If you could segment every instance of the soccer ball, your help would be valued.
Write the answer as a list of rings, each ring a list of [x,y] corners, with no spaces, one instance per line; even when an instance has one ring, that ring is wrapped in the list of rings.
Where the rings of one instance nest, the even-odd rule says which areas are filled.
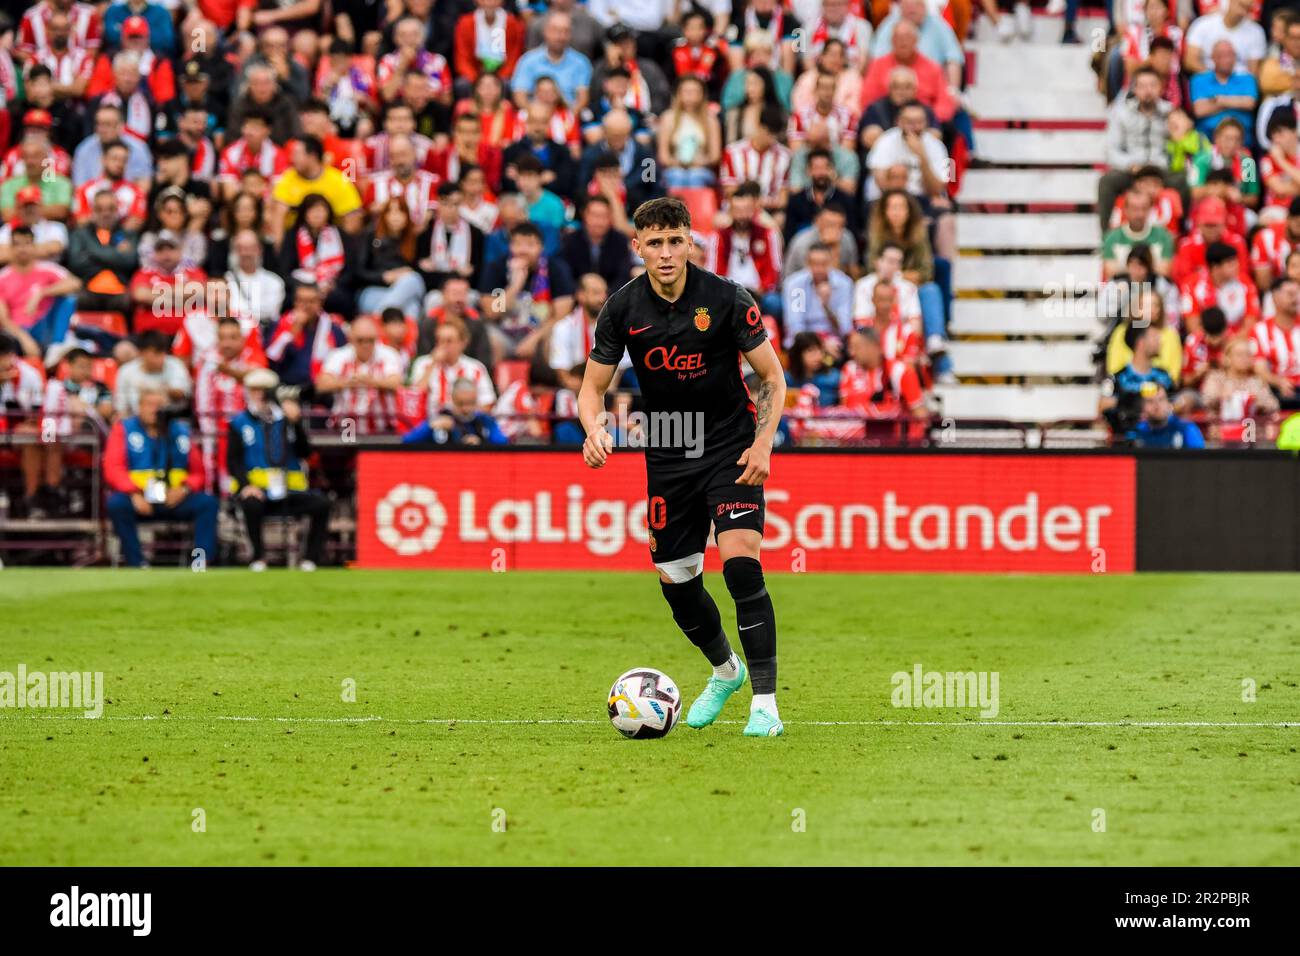
[[[608,697],[608,715],[614,727],[626,737],[636,739],[658,738],[666,736],[677,722],[681,709],[681,695],[674,681],[661,671],[646,666],[628,670],[614,682]]]

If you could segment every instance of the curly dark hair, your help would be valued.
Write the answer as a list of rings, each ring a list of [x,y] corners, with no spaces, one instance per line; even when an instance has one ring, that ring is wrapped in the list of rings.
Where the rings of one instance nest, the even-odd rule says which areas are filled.
[[[689,230],[691,226],[690,212],[684,203],[676,197],[668,196],[647,201],[638,206],[633,215],[633,224],[637,231],[648,229],[673,229],[684,228]]]

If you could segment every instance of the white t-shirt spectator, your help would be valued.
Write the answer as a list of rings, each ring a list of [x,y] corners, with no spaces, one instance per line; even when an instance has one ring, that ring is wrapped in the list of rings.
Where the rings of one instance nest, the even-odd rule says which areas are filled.
[[[336,419],[352,419],[356,424],[357,432],[361,434],[385,433],[396,428],[397,406],[394,392],[368,387],[347,387],[334,393],[332,412]],[[322,365],[322,372],[344,380],[356,375],[378,378],[401,377],[404,370],[402,358],[396,350],[382,343],[376,343],[371,359],[366,362],[358,361],[354,346],[349,344],[331,351]]]
[[[616,22],[620,22],[636,31],[654,31],[663,27],[670,7],[670,0],[589,0],[587,7],[590,14],[605,27],[611,26]]]
[[[97,414],[99,403],[110,396],[105,386],[92,379],[78,387],[68,381],[51,378],[45,385],[43,408],[44,421],[54,420],[58,437],[68,437],[74,430],[74,423],[70,408],[70,400],[75,397],[81,402],[87,413],[93,415]]]
[[[1246,69],[1248,61],[1261,61],[1266,57],[1267,41],[1265,33],[1260,24],[1249,19],[1244,19],[1231,29],[1224,24],[1223,13],[1214,13],[1196,19],[1188,29],[1185,40],[1186,45],[1198,47],[1204,62],[1208,63],[1212,49],[1219,40],[1227,39],[1236,50],[1239,68]]]
[[[66,250],[69,240],[67,228],[62,222],[43,220],[32,226],[34,240],[37,245],[42,245],[49,242],[57,242]],[[12,224],[7,221],[0,229],[0,246],[12,246]]]
[[[595,322],[586,320],[583,309],[579,306],[553,326],[549,340],[548,361],[551,368],[567,370],[586,361],[591,350],[594,332]],[[617,368],[623,369],[632,366],[626,350]]]
[[[862,324],[876,317],[872,299],[875,286],[881,280],[877,274],[871,273],[857,280],[854,288],[853,317],[855,324]],[[921,322],[921,312],[918,289],[914,284],[900,275],[896,275],[892,283],[896,296],[896,304],[900,318],[907,321]]]
[[[23,411],[29,412],[41,408],[44,389],[41,375],[27,362],[15,359],[19,377],[13,381],[7,381],[0,385],[0,414],[12,401]]]
[[[259,268],[254,274],[248,274],[235,270],[228,271],[225,275],[228,292],[228,306],[229,314],[262,322],[274,323],[282,313],[282,306],[285,295],[284,281],[277,275],[264,268]]]
[[[867,166],[872,173],[897,165],[908,167],[907,191],[920,199],[926,196],[919,158],[906,146],[901,128],[895,127],[881,134],[868,155]],[[949,156],[942,142],[935,136],[925,133],[920,136],[927,160],[933,173],[942,178],[947,175]],[[872,175],[868,180],[868,202],[880,198],[881,189]]]
[[[480,408],[487,409],[492,408],[497,399],[490,372],[483,363],[464,354],[454,364],[445,366],[433,366],[433,355],[424,355],[416,359],[412,366],[410,380],[414,383],[423,382],[428,371],[428,413],[431,417],[450,405],[452,388],[457,380],[466,378],[475,384],[477,391],[476,405]]]
[[[192,379],[184,361],[176,356],[166,355],[161,373],[150,373],[144,367],[141,358],[134,359],[121,366],[115,380],[114,393],[114,408],[119,417],[129,417],[137,414],[139,393],[147,384],[170,392],[178,390],[189,396],[192,390]]]

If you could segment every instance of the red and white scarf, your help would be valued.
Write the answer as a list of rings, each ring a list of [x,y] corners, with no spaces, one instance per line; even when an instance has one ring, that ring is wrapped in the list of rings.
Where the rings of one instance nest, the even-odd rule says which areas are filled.
[[[460,218],[450,230],[441,219],[433,224],[431,242],[431,258],[435,272],[457,272],[464,267],[470,266],[471,253],[470,242],[470,223]]]
[[[838,28],[829,27],[824,17],[819,17],[812,35],[812,50],[814,54],[820,53],[829,39],[838,39],[844,44],[846,57],[850,64],[856,64],[862,54],[858,46],[859,32],[856,28],[857,20],[851,13]]]
[[[317,378],[325,360],[335,346],[333,334],[334,322],[330,315],[322,312],[317,318],[311,350],[310,372],[313,381]],[[277,362],[281,360],[289,344],[301,349],[306,341],[303,331],[293,332],[293,312],[291,311],[282,316],[273,332],[270,344],[265,351],[268,359]]]
[[[300,281],[313,282],[318,285],[332,283],[342,270],[344,263],[344,249],[339,231],[333,226],[324,228],[314,241],[307,227],[299,227],[296,231],[296,240],[300,267],[294,272],[294,277]]]
[[[143,142],[147,142],[153,131],[154,116],[153,108],[147,96],[139,88],[125,100],[115,88],[104,95],[100,105],[112,105],[121,108],[125,115],[124,132]]]
[[[624,65],[630,75],[628,90],[624,98],[624,106],[642,113],[648,111],[649,97],[649,90],[648,85],[635,59],[630,59]]]

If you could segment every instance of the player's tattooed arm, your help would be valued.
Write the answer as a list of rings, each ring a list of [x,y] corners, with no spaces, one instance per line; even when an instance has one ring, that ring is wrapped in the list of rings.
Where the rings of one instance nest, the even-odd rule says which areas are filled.
[[[764,380],[760,385],[755,399],[756,413],[756,430],[761,434],[771,417],[775,388],[773,384]]]
[[[764,341],[761,345],[745,353],[746,359],[760,379],[755,399],[756,433],[754,442],[742,455],[737,464],[743,465],[745,469],[736,484],[761,485],[770,474],[770,453],[785,401],[786,389],[784,375],[778,356],[770,341]]]

